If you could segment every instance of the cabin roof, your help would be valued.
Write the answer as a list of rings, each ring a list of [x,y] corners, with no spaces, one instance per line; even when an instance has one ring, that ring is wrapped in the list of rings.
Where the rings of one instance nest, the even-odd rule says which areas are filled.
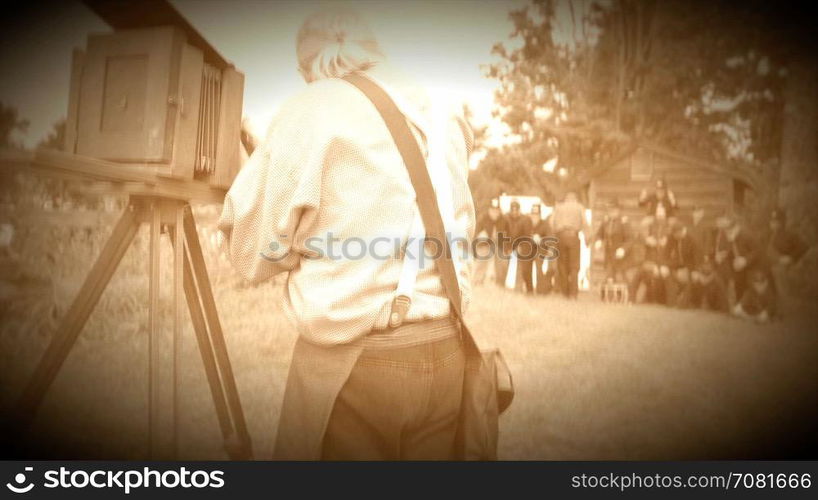
[[[700,158],[687,154],[681,153],[654,143],[646,142],[640,142],[634,150],[624,158],[611,163],[608,168],[601,170],[594,178],[601,177],[611,168],[617,164],[634,155],[638,150],[649,151],[662,156],[688,164],[694,167],[706,170],[742,181],[749,186],[755,188],[756,183],[752,176],[744,172]]]

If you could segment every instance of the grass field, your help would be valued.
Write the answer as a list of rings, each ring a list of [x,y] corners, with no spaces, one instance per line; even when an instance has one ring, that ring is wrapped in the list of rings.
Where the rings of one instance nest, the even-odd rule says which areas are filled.
[[[501,459],[660,459],[766,457],[789,454],[790,439],[814,436],[818,386],[818,337],[813,330],[816,313],[807,310],[786,322],[763,327],[712,313],[674,310],[653,306],[603,305],[588,295],[573,303],[558,297],[529,297],[488,286],[477,289],[469,317],[470,325],[483,343],[501,347],[516,380],[516,400],[501,420]],[[145,458],[147,451],[147,280],[139,271],[144,264],[138,244],[114,279],[47,396],[32,429],[48,454],[99,458]],[[209,256],[216,296],[257,459],[270,457],[295,332],[280,310],[281,282],[254,287],[243,287],[224,263]],[[224,459],[215,414],[191,327],[185,327],[180,402],[180,459]],[[0,404],[7,413],[47,343],[48,334],[23,328],[32,318],[7,306],[0,338]],[[54,295],[61,311],[68,302],[90,262],[86,256],[61,275]],[[31,311],[29,316],[48,314]]]

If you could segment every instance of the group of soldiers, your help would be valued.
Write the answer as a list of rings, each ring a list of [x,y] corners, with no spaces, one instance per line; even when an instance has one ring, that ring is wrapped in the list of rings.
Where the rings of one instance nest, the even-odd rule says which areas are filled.
[[[486,213],[478,219],[476,231],[478,238],[477,252],[482,258],[476,259],[475,280],[482,284],[493,269],[494,278],[500,286],[506,285],[511,271],[516,287],[528,293],[537,294],[561,293],[570,299],[578,296],[578,276],[580,268],[581,242],[579,233],[587,234],[585,210],[574,192],[568,192],[547,218],[542,216],[541,204],[533,204],[530,214],[522,214],[518,201],[511,201],[509,214],[502,214],[497,199],[493,200]],[[512,265],[517,267],[510,271]]]
[[[643,190],[637,200],[645,213],[634,227],[615,199],[607,205],[603,219],[594,234],[586,224],[583,207],[578,201],[575,193],[568,193],[547,219],[540,218],[540,206],[535,204],[530,215],[520,214],[519,204],[512,203],[510,214],[502,215],[495,201],[478,223],[477,234],[498,243],[494,263],[498,283],[504,283],[511,252],[517,259],[517,276],[522,279],[522,288],[529,293],[546,294],[556,290],[571,298],[576,298],[580,248],[580,231],[602,256],[605,277],[599,292],[614,288],[626,302],[661,304],[681,308],[697,308],[730,313],[765,323],[782,315],[782,297],[788,295],[786,270],[803,256],[808,248],[799,236],[787,228],[786,215],[782,210],[773,210],[763,231],[751,231],[739,218],[725,213],[710,218],[702,206],[693,207],[692,216],[684,221],[680,215],[676,196],[660,178],[650,190]],[[485,281],[487,263],[478,259],[476,277],[477,282]],[[527,246],[535,245],[539,250],[533,259]]]

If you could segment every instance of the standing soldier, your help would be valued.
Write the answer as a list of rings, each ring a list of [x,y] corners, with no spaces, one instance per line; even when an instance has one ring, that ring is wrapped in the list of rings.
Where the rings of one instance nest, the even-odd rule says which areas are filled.
[[[732,282],[733,276],[732,268],[730,264],[731,246],[727,236],[728,231],[733,224],[732,218],[728,215],[724,214],[716,218],[715,227],[713,231],[712,246],[713,264],[722,281],[729,287],[730,283]]]
[[[545,276],[542,269],[546,254],[542,250],[540,246],[541,241],[549,235],[548,223],[541,216],[541,204],[534,204],[531,208],[530,220],[532,224],[531,233],[531,238],[534,246],[533,251],[534,255],[529,266],[533,269],[528,273],[535,278],[534,288],[537,293],[547,293],[548,287],[544,284]]]
[[[758,243],[740,223],[734,219],[731,226],[726,232],[726,238],[729,245],[729,260],[731,267],[736,302],[740,302],[745,292],[747,291],[749,272],[760,264]]]
[[[559,256],[557,260],[559,277],[562,285],[563,294],[567,297],[576,299],[578,295],[578,275],[580,267],[580,260],[581,244],[578,232],[582,231],[587,234],[584,212],[584,207],[578,200],[575,192],[567,192],[563,201],[555,205],[552,221],[553,228],[558,238],[558,244]]]
[[[774,286],[782,302],[786,302],[790,295],[788,284],[787,273],[793,264],[800,260],[807,250],[807,246],[799,235],[786,228],[786,212],[777,209],[772,212],[769,224],[770,231],[767,240],[767,258],[774,280]]]
[[[712,254],[712,226],[705,221],[705,211],[703,207],[699,206],[694,206],[692,212],[692,220],[688,228],[687,232],[694,242],[699,253],[698,257],[699,263],[707,255]]]
[[[640,193],[638,200],[639,206],[646,208],[646,214],[653,217],[667,219],[674,216],[677,208],[677,203],[674,193],[668,189],[665,180],[660,178],[656,180],[655,189],[652,193],[648,193],[647,189],[643,189]]]
[[[491,200],[489,208],[479,219],[476,226],[477,241],[475,251],[481,255],[475,261],[475,283],[482,284],[485,280],[486,276],[490,275],[493,267],[494,280],[501,286],[505,277],[505,265],[507,261],[501,258],[499,235],[506,230],[506,222],[500,210],[499,202],[496,198]]]
[[[595,247],[603,246],[604,255],[604,266],[606,279],[619,283],[625,282],[625,259],[630,236],[628,217],[622,215],[618,200],[613,200],[608,206],[608,211],[595,237]]]
[[[532,229],[531,219],[527,216],[521,215],[520,204],[515,200],[511,202],[509,215],[507,218],[507,231],[508,242],[511,252],[515,253],[517,260],[517,265],[515,281],[515,288],[519,288],[524,287],[526,292],[533,293],[533,287],[531,273],[531,260],[536,251],[531,243]]]

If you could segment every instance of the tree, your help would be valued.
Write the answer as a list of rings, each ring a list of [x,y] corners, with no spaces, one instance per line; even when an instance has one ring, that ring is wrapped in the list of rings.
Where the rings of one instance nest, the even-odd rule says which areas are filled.
[[[59,119],[52,127],[52,129],[45,138],[40,141],[37,146],[39,148],[45,148],[57,150],[63,150],[65,146],[66,123],[65,119]]]
[[[0,148],[17,147],[21,147],[19,141],[14,140],[13,136],[14,132],[26,133],[29,125],[29,121],[19,119],[17,110],[0,102]]]
[[[496,96],[497,114],[507,125],[518,142],[487,156],[484,163],[491,171],[482,175],[507,180],[508,168],[513,168],[515,177],[551,196],[585,185],[592,176],[631,152],[638,143],[649,142],[734,168],[763,185],[776,175],[780,140],[779,126],[786,61],[780,50],[782,34],[763,21],[770,15],[768,2],[749,0],[738,6],[725,1],[691,2],[680,0],[616,0],[596,2],[583,12],[568,0],[572,37],[562,41],[555,36],[558,10],[564,14],[566,3],[553,0],[534,0],[528,7],[512,12],[514,50],[500,43],[492,51],[502,59],[489,67],[487,74],[501,82]],[[560,167],[547,172],[543,163],[557,157]]]

